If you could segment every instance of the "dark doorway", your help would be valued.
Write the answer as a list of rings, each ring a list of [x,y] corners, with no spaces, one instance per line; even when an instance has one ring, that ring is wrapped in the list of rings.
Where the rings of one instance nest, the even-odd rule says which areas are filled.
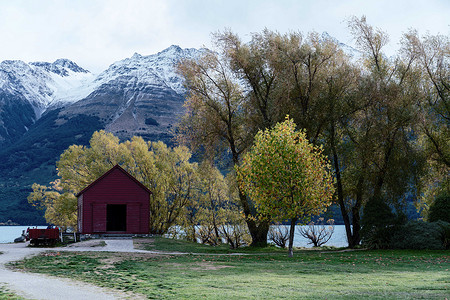
[[[107,207],[107,231],[126,231],[126,205],[112,205],[108,204]]]

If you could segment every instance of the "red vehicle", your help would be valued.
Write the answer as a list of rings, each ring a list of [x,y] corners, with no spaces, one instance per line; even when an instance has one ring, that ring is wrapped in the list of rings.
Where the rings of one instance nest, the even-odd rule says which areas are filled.
[[[28,229],[28,234],[27,239],[30,240],[30,245],[34,246],[39,245],[53,245],[56,243],[59,238],[59,229],[57,228],[53,228],[51,229]]]

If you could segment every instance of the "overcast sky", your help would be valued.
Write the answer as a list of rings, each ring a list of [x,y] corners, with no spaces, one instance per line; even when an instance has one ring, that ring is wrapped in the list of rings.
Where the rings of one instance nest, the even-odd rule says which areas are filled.
[[[306,33],[313,30],[320,33],[325,31],[345,43],[352,45],[352,40],[347,28],[347,20],[352,16],[360,17],[365,15],[369,24],[388,32],[391,41],[388,50],[392,52],[397,49],[401,34],[411,28],[419,30],[420,35],[425,33],[450,35],[450,0],[322,0],[250,0],[230,0],[224,1],[202,0],[29,0],[0,0],[0,61],[8,59],[19,59],[27,62],[36,61],[47,61],[52,62],[58,58],[69,58],[81,66],[95,73],[102,71],[114,62],[132,56],[135,52],[145,55],[156,53],[174,44],[185,48],[211,46],[211,33],[228,28],[240,35],[243,40],[248,40],[251,32],[259,32],[265,28],[285,33],[291,31],[300,31]]]

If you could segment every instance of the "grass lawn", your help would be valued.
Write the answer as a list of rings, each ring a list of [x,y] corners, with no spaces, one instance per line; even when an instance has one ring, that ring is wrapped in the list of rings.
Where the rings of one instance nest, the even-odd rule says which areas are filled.
[[[328,299],[439,299],[450,298],[450,253],[446,251],[378,251],[324,252],[313,250],[297,250],[291,260],[284,249],[281,253],[278,249],[242,249],[243,255],[217,255],[230,250],[223,248],[216,248],[208,254],[210,247],[179,241],[158,239],[151,245],[145,245],[141,239],[138,243],[142,247],[161,250],[170,243],[176,243],[169,251],[204,253],[197,255],[166,255],[111,253],[92,252],[88,253],[62,252],[58,255],[51,252],[16,263],[13,267],[33,272],[39,272],[87,281],[98,285],[143,294],[149,298],[164,299]]]

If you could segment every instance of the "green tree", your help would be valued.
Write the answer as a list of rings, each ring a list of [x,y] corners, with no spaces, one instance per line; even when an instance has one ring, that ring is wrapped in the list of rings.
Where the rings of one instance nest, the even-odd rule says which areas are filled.
[[[258,132],[253,146],[244,156],[242,165],[237,168],[239,181],[242,188],[256,203],[258,211],[264,216],[269,216],[276,221],[291,220],[289,243],[289,256],[293,257],[293,245],[295,226],[298,220],[304,222],[314,215],[318,215],[324,211],[326,207],[330,205],[334,191],[332,175],[327,171],[329,167],[326,159],[322,154],[322,149],[309,143],[304,132],[295,130],[295,123],[288,119],[284,122],[276,124],[274,128]]]
[[[195,241],[199,240],[203,243],[213,245],[217,245],[225,241],[233,249],[250,244],[251,239],[248,233],[247,226],[239,204],[239,197],[233,183],[236,180],[230,180],[229,175],[226,179],[218,169],[214,167],[210,161],[203,161],[199,167],[199,181],[195,195],[196,199],[189,208],[190,212],[183,225],[183,231],[187,233],[189,239]]]
[[[450,192],[444,192],[437,196],[435,200],[431,206],[429,211],[428,220],[430,222],[435,222],[441,220],[450,223]]]
[[[414,193],[414,185],[421,173],[423,166],[423,152],[416,146],[417,134],[416,136],[417,112],[415,105],[422,94],[420,80],[420,72],[413,64],[415,57],[411,54],[398,57],[394,60],[386,58],[382,50],[389,39],[385,33],[368,25],[364,17],[360,19],[353,17],[348,24],[363,55],[358,67],[360,71],[356,87],[346,101],[348,106],[353,113],[340,120],[342,127],[342,138],[333,141],[340,148],[334,148],[333,157],[336,175],[341,177],[342,189],[338,186],[338,194],[344,195],[344,201],[339,201],[344,220],[352,219],[352,225],[346,220],[346,228],[349,245],[351,247],[358,245],[361,239],[360,232],[360,213],[369,199],[385,199],[379,201],[391,201],[386,205],[394,205],[397,209],[401,209],[401,199],[408,193]]]
[[[385,200],[373,198],[368,201],[364,207],[364,213],[361,221],[362,227],[361,232],[362,242],[364,246],[374,249],[384,249],[389,248],[393,234],[398,230],[398,226],[403,224],[405,220],[403,220],[394,214],[391,209],[387,204]]]
[[[415,56],[415,62],[420,71],[423,94],[418,100],[417,106],[419,115],[418,123],[421,135],[419,145],[425,152],[427,159],[427,172],[420,180],[420,189],[422,193],[416,205],[427,218],[428,210],[437,196],[450,190],[450,181],[449,177],[450,171],[450,88],[450,40],[448,36],[436,35],[427,35],[420,37],[416,30],[411,30],[404,34],[402,42],[402,52]]]

